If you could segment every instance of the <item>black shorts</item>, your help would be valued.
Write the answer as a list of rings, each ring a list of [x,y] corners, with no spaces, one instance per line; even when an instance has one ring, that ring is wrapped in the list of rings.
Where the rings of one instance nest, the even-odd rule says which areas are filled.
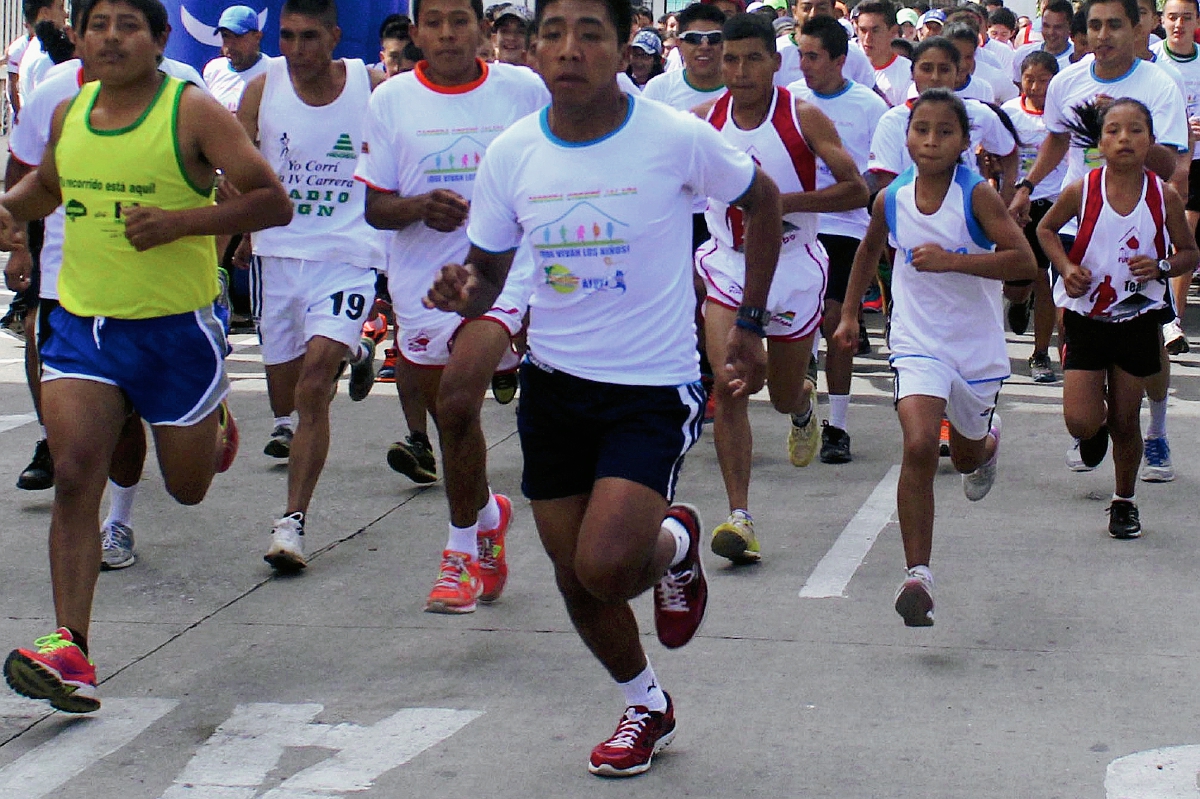
[[[826,302],[844,303],[845,296],[854,258],[861,240],[847,236],[828,234],[819,234],[818,238],[828,254],[828,280],[824,298]]]
[[[520,368],[520,402],[517,421],[524,462],[522,491],[531,500],[550,500],[591,493],[598,478],[617,477],[650,487],[671,502],[686,451],[700,438],[705,398],[700,382],[676,386],[630,386],[596,382],[536,366],[527,358]]]
[[[1188,183],[1188,194],[1185,205],[1185,210],[1196,211],[1200,211],[1200,161],[1194,160],[1190,163]]]
[[[694,252],[705,242],[712,236],[707,226],[706,218],[704,213],[692,214],[692,251]]]
[[[1160,372],[1160,323],[1152,311],[1125,321],[1110,322],[1099,321],[1069,310],[1063,310],[1064,357],[1063,370],[1104,371],[1114,366],[1135,377],[1145,378]]]
[[[58,299],[42,298],[38,301],[37,310],[36,339],[38,351],[43,348],[51,336],[52,330],[49,317],[54,309],[60,306]]]

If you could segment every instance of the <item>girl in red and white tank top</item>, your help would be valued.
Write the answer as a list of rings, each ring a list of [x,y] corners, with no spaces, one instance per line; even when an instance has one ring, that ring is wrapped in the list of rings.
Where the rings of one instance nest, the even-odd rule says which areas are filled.
[[[1103,459],[1111,435],[1114,455],[1115,490],[1110,508],[1109,533],[1115,538],[1137,538],[1142,530],[1133,495],[1143,448],[1139,414],[1146,378],[1160,371],[1159,310],[1166,308],[1166,280],[1172,275],[1190,273],[1200,259],[1200,251],[1186,222],[1183,202],[1175,190],[1146,169],[1146,158],[1154,141],[1151,114],[1141,102],[1124,97],[1106,108],[1082,108],[1076,138],[1093,137],[1107,164],[1067,186],[1038,226],[1038,239],[1060,276],[1054,288],[1055,303],[1063,312],[1064,417],[1070,434],[1080,440],[1078,453],[1085,466],[1094,467]],[[1068,253],[1057,231],[1073,216],[1079,220],[1079,231]]]

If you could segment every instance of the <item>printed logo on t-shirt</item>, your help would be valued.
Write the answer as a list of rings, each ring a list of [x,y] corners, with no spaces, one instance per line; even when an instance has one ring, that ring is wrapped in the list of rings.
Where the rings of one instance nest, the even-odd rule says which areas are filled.
[[[624,236],[630,225],[597,207],[589,198],[635,193],[633,188],[531,198],[531,202],[575,201],[562,216],[531,229],[530,238],[537,256],[537,265],[544,277],[544,283],[558,293],[567,294],[577,292],[626,291],[625,273],[621,266],[630,248]],[[576,259],[589,259],[582,262],[591,274],[580,274],[569,264]],[[606,270],[598,275],[594,273],[595,258],[600,260]]]
[[[342,133],[338,138],[333,147],[326,155],[331,158],[356,159],[357,155],[351,137],[346,133]]]
[[[470,135],[461,135],[448,145],[426,155],[418,162],[428,183],[439,183],[473,181],[483,154],[487,150],[487,145]]]

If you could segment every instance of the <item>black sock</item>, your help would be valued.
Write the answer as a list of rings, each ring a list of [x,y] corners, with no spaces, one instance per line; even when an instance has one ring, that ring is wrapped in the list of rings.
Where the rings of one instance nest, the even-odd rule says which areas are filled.
[[[81,650],[85,656],[88,656],[88,650],[87,637],[84,635],[71,628],[66,628],[71,635],[73,641]]]

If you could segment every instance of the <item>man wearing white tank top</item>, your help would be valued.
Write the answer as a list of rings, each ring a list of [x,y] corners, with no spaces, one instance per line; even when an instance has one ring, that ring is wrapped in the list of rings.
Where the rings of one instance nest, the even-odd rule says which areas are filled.
[[[272,408],[279,422],[295,408],[300,418],[290,449],[287,505],[284,515],[274,523],[266,560],[279,572],[295,572],[306,566],[303,544],[305,515],[328,453],[330,388],[348,357],[351,365],[350,397],[355,401],[365,398],[373,382],[374,342],[361,337],[362,324],[374,301],[375,265],[383,261],[378,236],[363,219],[364,188],[352,178],[363,144],[363,126],[371,91],[386,78],[357,59],[333,60],[332,53],[341,36],[333,0],[288,0],[280,12],[280,48],[283,56],[247,86],[237,116],[279,176],[296,211],[289,226],[253,235],[253,250],[257,257],[260,334]]]
[[[763,326],[768,343],[768,385],[774,409],[792,418],[786,447],[793,466],[807,466],[815,456],[821,439],[814,386],[806,377],[814,336],[821,323],[829,259],[818,237],[817,214],[866,207],[868,189],[852,159],[842,147],[835,126],[820,110],[772,84],[781,57],[772,48],[773,26],[758,14],[733,16],[723,28],[726,43],[721,73],[729,90],[716,100],[694,109],[735,147],[748,154],[779,186],[784,215],[780,262],[770,289]],[[713,531],[711,550],[737,564],[760,561],[760,547],[748,507],[752,449],[747,396],[734,394],[729,374],[718,370],[715,382],[716,411],[713,427],[718,459],[726,489],[730,516]],[[744,223],[742,212],[735,206],[710,197],[706,217],[713,237],[696,251],[696,267],[706,287],[705,332],[714,364],[724,363],[728,334],[734,328],[745,282]],[[818,156],[832,174],[834,182],[818,189],[816,160]]]
[[[391,79],[372,100],[367,128],[368,149],[355,177],[367,187],[366,218],[373,227],[389,232],[389,287],[397,317],[397,385],[411,385],[421,406],[419,422],[423,427],[425,408],[433,409],[443,454],[450,526],[437,578],[425,605],[428,612],[459,614],[475,611],[477,600],[489,603],[498,599],[508,576],[503,541],[513,513],[511,500],[490,490],[486,470],[487,447],[479,418],[484,394],[498,368],[512,374],[518,363],[511,339],[521,331],[533,288],[533,257],[527,248],[521,249],[502,293],[484,314],[465,320],[457,314],[424,307],[420,300],[447,259],[465,259],[469,246],[465,224],[477,170],[491,141],[512,124],[548,104],[550,97],[540,77],[528,68],[479,60],[474,56],[484,36],[480,0],[421,0],[414,6],[413,40],[428,57],[409,72]],[[428,438],[418,439],[414,421],[406,408],[412,434],[389,451],[388,464],[407,474],[429,450]]]

